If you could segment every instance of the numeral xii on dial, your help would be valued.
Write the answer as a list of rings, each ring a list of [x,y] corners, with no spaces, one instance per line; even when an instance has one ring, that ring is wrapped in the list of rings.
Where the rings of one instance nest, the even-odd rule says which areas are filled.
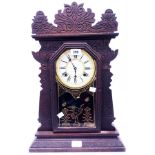
[[[75,60],[77,57],[77,55],[74,55]]]

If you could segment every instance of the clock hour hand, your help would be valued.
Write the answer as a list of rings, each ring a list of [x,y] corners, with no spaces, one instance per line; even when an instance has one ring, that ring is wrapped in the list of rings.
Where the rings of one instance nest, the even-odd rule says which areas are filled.
[[[74,83],[77,83],[77,76],[75,74],[74,79]]]

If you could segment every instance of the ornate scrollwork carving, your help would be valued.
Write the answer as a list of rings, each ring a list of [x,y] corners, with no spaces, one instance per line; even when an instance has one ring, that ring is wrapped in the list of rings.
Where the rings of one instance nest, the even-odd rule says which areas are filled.
[[[56,13],[54,22],[57,26],[52,25],[54,24],[48,23],[48,22],[47,18],[42,11],[38,11],[36,14],[36,15],[33,20],[32,29],[32,33],[35,34],[45,34],[50,35],[48,34],[62,33],[66,33],[64,32],[70,33],[74,32],[89,33],[87,32],[96,33],[112,33],[117,30],[118,23],[117,23],[115,15],[111,9],[106,10],[104,14],[102,14],[101,21],[100,21],[96,24],[93,27],[92,25],[95,21],[95,14],[88,8],[86,11],[83,7],[83,4],[79,4],[79,5],[75,2],[74,2],[70,5],[65,4],[64,6],[64,10],[59,10],[57,14]]]
[[[52,24],[48,23],[47,16],[46,17],[42,11],[38,11],[36,14],[36,15],[33,20],[32,27],[32,33],[35,34],[43,34],[41,33],[46,34],[52,32],[50,31],[54,32],[55,30],[55,28]]]
[[[116,58],[117,54],[118,54],[118,50],[115,50],[115,51],[110,48],[109,45],[110,39],[105,39],[103,40],[88,40],[87,42],[95,51],[100,52],[101,56],[102,54],[103,59],[102,59],[104,64],[105,64],[107,68],[107,66],[110,62],[111,61]]]
[[[84,10],[83,5],[83,4],[78,5],[76,2],[73,2],[71,6],[65,4],[65,8],[63,12],[60,10],[59,9],[58,14],[55,15],[55,19],[54,23],[58,25],[57,30],[59,32],[88,32],[90,30],[91,26],[92,22],[93,24],[95,20],[94,18],[95,14],[93,13],[92,13],[91,9],[87,9],[87,11]]]
[[[103,13],[101,18],[102,20],[95,25],[94,25],[93,29],[94,27],[95,31],[100,32],[112,32],[117,31],[117,29],[118,23],[117,23],[115,15],[111,9],[107,9],[104,14]]]

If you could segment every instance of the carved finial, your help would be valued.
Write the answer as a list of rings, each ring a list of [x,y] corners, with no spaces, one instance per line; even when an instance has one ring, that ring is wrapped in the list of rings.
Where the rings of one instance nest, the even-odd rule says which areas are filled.
[[[49,33],[49,32],[54,30],[54,26],[52,24],[48,23],[47,15],[46,17],[42,11],[38,11],[34,17],[32,25],[32,33],[35,34],[44,34]]]
[[[95,31],[102,32],[112,32],[117,31],[118,23],[117,23],[115,15],[111,9],[107,9],[104,14],[103,13],[101,19],[103,19],[94,26],[94,28],[97,30]]]

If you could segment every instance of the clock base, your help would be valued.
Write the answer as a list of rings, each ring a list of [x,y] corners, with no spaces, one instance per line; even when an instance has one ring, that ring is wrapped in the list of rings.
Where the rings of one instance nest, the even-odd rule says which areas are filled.
[[[99,133],[55,133],[48,131],[39,131],[38,133],[37,131],[36,137],[37,137],[32,144],[29,150],[31,152],[93,152],[120,152],[125,151],[125,148],[118,136],[118,132],[116,131],[103,131]]]

